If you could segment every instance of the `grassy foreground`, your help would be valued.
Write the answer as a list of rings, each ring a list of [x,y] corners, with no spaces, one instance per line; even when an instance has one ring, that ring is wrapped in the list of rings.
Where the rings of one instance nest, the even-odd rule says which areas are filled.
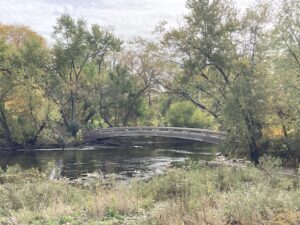
[[[188,163],[181,168],[174,168],[164,175],[154,178],[147,182],[134,181],[129,184],[114,184],[108,188],[103,186],[100,182],[96,182],[87,187],[76,186],[62,180],[56,181],[49,181],[46,175],[34,170],[23,171],[17,166],[8,168],[6,172],[0,171],[0,224],[46,224],[50,225],[69,224],[88,224],[92,225],[125,224],[173,225],[230,224],[234,225],[243,224],[300,224],[300,182],[299,173],[295,176],[283,176],[276,172],[277,168],[267,161],[260,169],[250,166],[246,168],[228,167],[218,167],[212,168],[194,163]]]

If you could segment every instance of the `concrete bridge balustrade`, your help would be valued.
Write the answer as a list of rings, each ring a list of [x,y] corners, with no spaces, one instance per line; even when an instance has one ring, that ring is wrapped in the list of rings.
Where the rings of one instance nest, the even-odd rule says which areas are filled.
[[[91,130],[87,130],[83,132],[83,139],[85,142],[89,142],[98,140],[116,137],[137,137],[141,136],[156,137],[162,137],[177,138],[198,141],[217,144],[226,138],[226,133],[224,132],[214,131],[206,129],[189,128],[173,127],[116,127],[112,128],[98,129]]]

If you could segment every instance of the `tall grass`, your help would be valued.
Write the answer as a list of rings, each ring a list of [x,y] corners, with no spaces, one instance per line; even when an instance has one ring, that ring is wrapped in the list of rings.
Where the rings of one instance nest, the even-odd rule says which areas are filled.
[[[144,185],[145,196],[151,195],[155,201],[163,202],[163,204],[158,204],[154,212],[152,220],[152,224],[170,225],[195,224],[243,224],[247,225],[256,224],[300,224],[300,181],[299,176],[288,176],[280,175],[277,168],[269,162],[263,162],[261,169],[251,166],[245,168],[225,167],[209,168],[205,166],[196,166],[185,169],[176,169],[169,172],[166,176],[156,178]]]
[[[126,224],[173,225],[230,224],[234,225],[243,224],[247,225],[266,224],[300,224],[300,180],[299,175],[281,175],[278,171],[278,164],[267,161],[261,164],[262,168],[250,166],[244,168],[226,167],[222,166],[212,168],[194,163],[190,163],[181,168],[173,168],[164,175],[155,177],[149,181],[133,181],[129,184],[115,184],[109,188],[100,185],[88,186],[75,186],[63,180],[48,180],[47,176],[33,169],[24,171],[18,166],[8,168],[6,172],[0,170],[0,224]]]

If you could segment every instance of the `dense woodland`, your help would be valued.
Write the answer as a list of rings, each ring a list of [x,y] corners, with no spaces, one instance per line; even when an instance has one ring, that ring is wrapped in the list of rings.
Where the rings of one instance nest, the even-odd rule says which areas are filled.
[[[279,5],[264,0],[242,12],[229,1],[223,0],[187,0],[186,5],[188,12],[178,27],[170,27],[164,22],[158,25],[151,40],[145,40],[139,37],[129,41],[120,40],[113,32],[96,24],[91,25],[83,18],[73,18],[66,14],[59,16],[53,30],[51,44],[28,27],[0,24],[0,145],[2,150],[11,151],[21,147],[66,143],[80,143],[83,130],[101,127],[130,126],[178,126],[206,128],[228,132],[228,137],[222,148],[234,155],[243,155],[247,153],[256,164],[262,154],[270,154],[284,158],[288,162],[297,162],[300,157],[300,113],[300,2],[296,0],[282,0]]]

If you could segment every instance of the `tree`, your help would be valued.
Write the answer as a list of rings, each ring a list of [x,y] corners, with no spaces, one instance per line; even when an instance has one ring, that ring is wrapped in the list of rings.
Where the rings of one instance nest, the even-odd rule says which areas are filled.
[[[89,30],[88,25],[83,19],[79,19],[76,21],[68,15],[63,15],[58,18],[53,35],[55,39],[55,43],[53,48],[54,62],[53,68],[56,76],[56,80],[59,84],[53,93],[53,97],[59,106],[63,120],[65,125],[74,136],[75,136],[80,126],[78,116],[80,113],[79,102],[82,89],[84,89],[82,81],[84,74],[84,70],[89,63],[96,62],[98,66],[99,74],[105,56],[111,51],[120,50],[121,41],[114,37],[114,35],[109,31],[100,28],[97,24],[93,24]]]
[[[274,72],[271,83],[273,92],[271,94],[276,97],[272,98],[270,103],[272,112],[274,116],[272,119],[275,126],[279,127],[281,131],[282,144],[278,152],[280,156],[288,158],[292,160],[299,158],[299,139],[300,109],[299,107],[300,103],[299,99],[300,93],[299,85],[300,67],[300,5],[299,1],[293,0],[283,0],[276,15],[276,23],[271,37],[272,39],[272,50],[274,53],[270,58],[270,65]]]
[[[141,38],[137,38],[130,42],[127,48],[125,48],[119,60],[122,65],[126,67],[131,77],[134,77],[136,82],[137,88],[134,93],[133,98],[129,103],[123,122],[123,126],[127,124],[134,108],[134,107],[138,101],[142,101],[144,98],[144,103],[148,102],[147,107],[147,111],[151,110],[152,104],[152,99],[159,91],[159,87],[156,81],[161,76],[162,68],[160,61],[157,60],[157,57],[159,50],[156,44],[152,42],[147,41]]]
[[[93,100],[88,95],[84,97],[84,101],[88,100],[85,105],[89,108],[87,118],[92,122],[106,126],[121,126],[136,125],[147,120],[148,124],[151,124],[151,118],[149,118],[149,113],[153,117],[155,116],[149,112],[152,106],[152,101],[155,97],[158,91],[158,85],[156,82],[157,77],[160,76],[161,69],[157,65],[155,58],[158,50],[153,43],[138,38],[131,41],[123,48],[121,52],[114,53],[109,56],[106,63],[103,63],[102,67],[101,76],[97,78],[93,75],[98,68],[93,65],[89,65],[87,72],[89,79],[95,82],[87,81],[88,93],[92,93]]]
[[[42,81],[46,74],[46,65],[48,64],[49,52],[46,46],[44,39],[26,27],[0,25],[1,48],[0,79],[1,79],[0,90],[1,97],[0,102],[0,126],[3,133],[7,149],[13,150],[15,143],[23,144],[30,143],[35,144],[39,136],[46,126],[50,110],[44,94],[44,86]],[[39,105],[39,108],[32,103],[34,102]],[[41,113],[45,111],[45,115]]]
[[[265,95],[263,86],[267,71],[263,63],[264,57],[264,43],[266,32],[265,27],[268,22],[268,4],[258,4],[255,9],[248,9],[240,20],[235,9],[229,2],[220,0],[187,0],[187,6],[190,12],[185,19],[185,24],[178,29],[173,29],[165,34],[165,46],[177,52],[172,60],[183,69],[177,74],[171,87],[167,84],[168,89],[194,104],[212,115],[223,125],[223,129],[228,131],[228,138],[236,147],[248,149],[251,159],[257,164],[263,140],[262,132],[264,117],[264,111]]]
[[[101,92],[101,96],[106,96],[101,98],[101,104],[100,108],[102,115],[105,119],[109,126],[127,126],[130,120],[135,120],[143,114],[143,101],[142,97],[144,89],[139,86],[140,84],[136,76],[133,75],[129,72],[127,67],[122,65],[117,64],[112,71],[109,72],[107,81],[105,87],[102,88]]]
[[[2,129],[1,130],[3,133],[5,141],[5,144],[8,149],[11,150],[13,146],[13,142],[12,138],[11,129],[8,123],[5,106],[5,104],[7,97],[10,93],[12,89],[13,85],[13,81],[12,76],[10,76],[8,68],[9,68],[9,65],[7,61],[10,56],[9,48],[6,44],[4,38],[2,37],[0,41],[0,60],[1,64],[0,71],[0,85],[1,83],[0,90],[0,124]]]

